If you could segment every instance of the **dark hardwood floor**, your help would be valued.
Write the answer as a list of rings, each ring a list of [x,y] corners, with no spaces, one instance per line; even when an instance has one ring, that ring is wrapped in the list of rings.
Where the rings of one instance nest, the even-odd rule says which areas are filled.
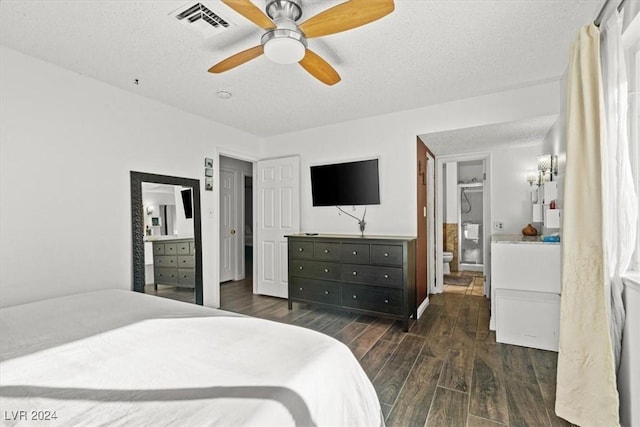
[[[489,330],[489,302],[482,294],[482,278],[476,273],[461,273],[472,275],[474,279],[469,286],[445,285],[445,293],[430,296],[430,304],[420,319],[411,323],[409,333],[404,333],[400,322],[385,319],[342,312],[294,302],[293,310],[289,311],[285,299],[252,294],[252,279],[249,271],[245,281],[221,283],[221,309],[312,329],[333,337],[347,345],[359,361],[375,387],[381,403],[387,426],[455,426],[478,427],[501,426],[569,426],[567,422],[554,415],[555,382],[557,353],[496,343],[495,333]],[[193,303],[193,290],[162,287],[155,293],[151,285],[145,289],[148,293]]]
[[[347,345],[358,359],[377,391],[388,426],[462,426],[473,427],[496,426],[570,426],[553,412],[557,353],[496,343],[495,333],[489,330],[489,301],[482,296],[482,279],[476,276],[470,286],[448,286],[446,293],[430,296],[430,305],[418,321],[412,323],[408,333],[403,333],[401,322],[347,313],[294,302],[292,311],[287,310],[287,300],[253,294],[251,280],[249,276],[245,281],[221,283],[221,309],[313,329],[333,337]]]

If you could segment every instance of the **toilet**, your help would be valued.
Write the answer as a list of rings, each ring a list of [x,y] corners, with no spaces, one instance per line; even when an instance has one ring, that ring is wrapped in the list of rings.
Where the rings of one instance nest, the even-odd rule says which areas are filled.
[[[453,259],[453,253],[451,252],[443,252],[443,263],[444,271],[443,269],[444,274],[450,274],[450,263]]]

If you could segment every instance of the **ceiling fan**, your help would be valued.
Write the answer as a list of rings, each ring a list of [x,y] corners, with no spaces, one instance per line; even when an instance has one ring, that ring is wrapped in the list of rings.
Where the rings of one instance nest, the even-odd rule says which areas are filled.
[[[297,62],[308,72],[323,83],[330,85],[338,83],[341,79],[335,69],[322,58],[307,47],[307,39],[329,35],[352,29],[369,23],[384,17],[394,10],[394,0],[347,0],[312,17],[299,25],[295,22],[302,16],[302,0],[267,0],[266,15],[249,0],[221,0],[228,6],[266,31],[261,38],[261,44],[233,55],[216,64],[207,71],[214,73],[222,73],[247,62],[263,54],[275,63],[290,64]]]

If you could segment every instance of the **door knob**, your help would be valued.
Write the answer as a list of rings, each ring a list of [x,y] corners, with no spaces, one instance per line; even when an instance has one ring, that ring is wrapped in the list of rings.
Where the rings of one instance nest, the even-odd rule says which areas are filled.
[[[230,234],[234,235],[235,233],[236,235],[236,230],[235,229],[231,229],[230,232]]]

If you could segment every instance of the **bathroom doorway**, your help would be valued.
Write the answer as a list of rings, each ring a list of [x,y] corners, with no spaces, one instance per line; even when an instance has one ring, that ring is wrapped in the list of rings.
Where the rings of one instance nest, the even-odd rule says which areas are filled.
[[[445,292],[468,293],[475,295],[488,295],[489,291],[489,265],[488,252],[490,235],[489,202],[489,153],[443,156],[437,158],[437,202],[438,209],[436,213],[437,250],[436,292]]]

